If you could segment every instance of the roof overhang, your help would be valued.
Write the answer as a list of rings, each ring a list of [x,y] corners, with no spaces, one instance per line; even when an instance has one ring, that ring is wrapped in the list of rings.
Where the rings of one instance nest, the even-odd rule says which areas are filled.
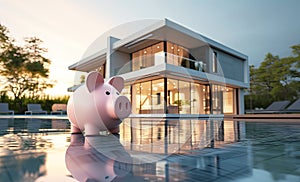
[[[228,53],[244,60],[246,60],[249,58],[247,56],[237,51],[232,49],[202,35],[176,23],[168,19],[164,19],[153,24],[149,26],[142,30],[132,34],[125,38],[114,43],[112,49],[124,52],[131,53],[160,41],[169,41],[187,48],[192,49],[204,46],[210,46],[218,49]]]
[[[69,66],[68,69],[71,70],[75,70],[79,71],[88,72],[95,69],[95,68],[99,67],[103,64],[105,63],[106,57],[106,49],[104,49],[92,55],[85,58],[74,64]]]
[[[168,19],[163,19],[152,24],[139,31],[133,33],[122,39],[115,41],[112,45],[112,50],[119,51],[127,53],[131,53],[153,44],[160,41],[169,41],[187,48],[192,49],[204,46],[209,46],[220,50],[230,54],[243,60],[247,60],[249,58],[247,56],[226,46],[206,37],[183,26]],[[100,66],[105,62],[106,58],[107,48],[101,50],[90,56],[89,56],[70,66],[69,67],[70,70],[75,70],[87,72],[92,70]]]

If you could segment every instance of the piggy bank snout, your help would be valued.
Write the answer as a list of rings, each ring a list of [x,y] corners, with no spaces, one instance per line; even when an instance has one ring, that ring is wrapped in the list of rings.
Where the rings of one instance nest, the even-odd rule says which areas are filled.
[[[127,97],[123,96],[119,96],[116,100],[114,105],[114,109],[115,115],[117,118],[121,119],[125,118],[129,116],[131,112],[131,104]]]

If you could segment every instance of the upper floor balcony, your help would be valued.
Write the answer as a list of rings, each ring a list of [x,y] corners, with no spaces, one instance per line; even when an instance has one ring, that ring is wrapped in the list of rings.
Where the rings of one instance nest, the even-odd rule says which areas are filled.
[[[174,64],[172,65],[180,66],[191,69],[203,72],[206,72],[206,63],[200,60],[195,60],[188,58],[172,54],[168,53],[165,53],[166,57],[166,62],[169,64]]]
[[[183,67],[186,68],[196,70],[202,72],[206,72],[206,65],[203,61],[197,60],[195,60],[188,58],[180,56],[165,52],[160,52],[150,55],[143,55],[132,59],[131,70],[127,69],[126,73],[127,72],[132,71],[136,71],[141,69],[162,64],[166,64],[165,63]]]

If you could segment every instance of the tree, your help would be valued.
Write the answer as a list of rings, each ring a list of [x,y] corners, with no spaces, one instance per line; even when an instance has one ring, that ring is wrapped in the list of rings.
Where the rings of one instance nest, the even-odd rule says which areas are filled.
[[[300,68],[300,44],[290,47],[292,48],[293,56],[288,57],[284,58],[279,58],[279,56],[275,56],[270,53],[267,54],[263,62],[262,61],[260,65],[257,69],[253,66],[250,67],[250,95],[246,99],[246,108],[261,107],[265,107],[274,101],[284,100],[288,100],[292,101],[299,98],[299,94],[300,82],[299,84],[300,76],[299,70]]]
[[[47,51],[47,50],[41,47],[42,41],[35,37],[25,39],[25,46],[17,46],[14,40],[8,36],[9,31],[6,27],[0,24],[0,36],[1,50],[0,61],[0,72],[1,76],[4,80],[5,90],[9,93],[13,95],[14,99],[21,101],[25,96],[30,98],[34,98],[39,97],[44,89],[53,86],[48,80],[49,66],[51,61],[43,56]]]

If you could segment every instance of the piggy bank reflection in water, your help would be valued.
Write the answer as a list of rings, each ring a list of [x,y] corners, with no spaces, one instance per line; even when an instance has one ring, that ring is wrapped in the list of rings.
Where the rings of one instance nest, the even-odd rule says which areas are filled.
[[[122,77],[116,76],[111,78],[105,83],[102,75],[95,71],[89,73],[86,78],[85,84],[79,87],[73,94],[70,98],[68,102],[67,109],[68,116],[71,123],[71,133],[79,133],[83,131],[85,132],[85,135],[99,135],[99,131],[108,131],[112,133],[119,133],[119,124],[122,122],[121,119],[128,117],[131,112],[131,105],[129,100],[124,96],[119,95],[124,87],[124,81]]]
[[[75,179],[81,182],[84,181],[111,181],[115,179],[121,179],[126,176],[130,176],[130,172],[132,171],[132,159],[130,155],[125,151],[123,147],[115,136],[111,134],[107,136],[102,136],[84,137],[83,134],[71,134],[71,142],[66,152],[65,159],[66,166],[67,168]]]

